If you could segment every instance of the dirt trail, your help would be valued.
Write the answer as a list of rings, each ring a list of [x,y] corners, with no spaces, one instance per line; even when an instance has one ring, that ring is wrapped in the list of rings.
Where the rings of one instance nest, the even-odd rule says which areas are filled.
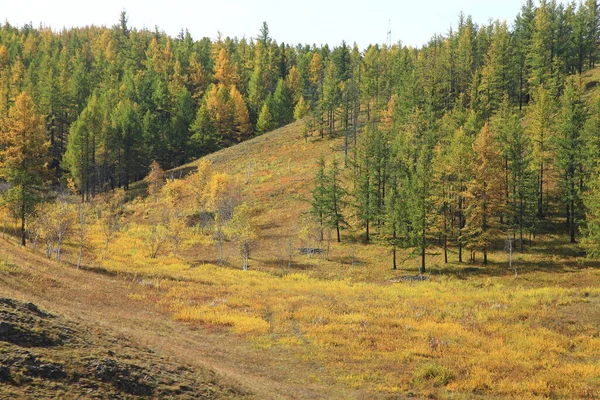
[[[148,304],[130,300],[128,296],[132,291],[132,285],[138,285],[121,278],[80,270],[67,266],[59,266],[37,254],[19,249],[0,240],[0,252],[15,265],[17,272],[13,274],[0,274],[0,296],[13,298],[17,300],[34,303],[52,312],[57,313],[97,330],[105,330],[118,337],[119,335],[181,363],[213,370],[227,381],[239,385],[261,399],[281,399],[362,398],[360,394],[326,386],[301,382],[302,378],[296,378],[295,363],[286,355],[256,348],[250,342],[229,334],[211,332],[174,321],[165,313]],[[319,374],[319,366],[314,366],[315,370],[309,373]],[[305,370],[298,376],[307,376]]]

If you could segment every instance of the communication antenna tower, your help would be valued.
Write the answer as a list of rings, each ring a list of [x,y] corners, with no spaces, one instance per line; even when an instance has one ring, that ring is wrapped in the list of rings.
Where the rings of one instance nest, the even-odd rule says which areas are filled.
[[[391,21],[391,18],[388,22],[387,40],[387,47],[390,48],[391,48],[392,38]]]

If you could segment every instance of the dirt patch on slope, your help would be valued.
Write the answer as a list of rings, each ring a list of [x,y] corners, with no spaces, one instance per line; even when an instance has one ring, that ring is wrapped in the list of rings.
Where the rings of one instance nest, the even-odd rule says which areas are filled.
[[[105,331],[91,329],[81,324],[41,310],[34,304],[21,302],[8,298],[0,298],[0,397],[5,398],[35,397],[42,398],[68,397],[77,398],[135,398],[140,397],[197,399],[242,398],[247,394],[237,388],[220,385],[214,373],[206,370],[193,369],[160,356],[149,349],[135,345],[126,338],[115,338]]]

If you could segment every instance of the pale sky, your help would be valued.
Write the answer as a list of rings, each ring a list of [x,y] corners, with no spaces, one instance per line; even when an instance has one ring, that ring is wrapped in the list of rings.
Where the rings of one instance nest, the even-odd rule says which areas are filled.
[[[153,30],[155,26],[174,37],[183,29],[187,29],[196,41],[205,36],[215,39],[219,30],[224,36],[252,38],[256,36],[263,21],[268,23],[272,37],[280,43],[299,44],[320,44],[339,45],[344,40],[350,44],[356,42],[361,49],[372,43],[386,43],[388,23],[391,19],[392,42],[402,41],[404,45],[422,46],[435,34],[446,34],[450,27],[456,28],[459,13],[471,14],[475,23],[487,23],[490,18],[505,20],[511,25],[525,0],[296,0],[256,0],[252,1],[234,0],[191,1],[175,0],[107,0],[93,1],[71,0],[0,0],[0,21],[20,26],[31,22],[34,27],[49,26],[55,30],[92,24],[111,26],[117,23],[122,9],[129,15],[129,26]]]

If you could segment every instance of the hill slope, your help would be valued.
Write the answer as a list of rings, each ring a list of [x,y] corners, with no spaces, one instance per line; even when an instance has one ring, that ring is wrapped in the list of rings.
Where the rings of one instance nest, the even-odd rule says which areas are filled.
[[[344,137],[331,138],[315,136],[305,137],[303,122],[297,122],[257,137],[229,148],[221,150],[195,162],[169,172],[169,175],[177,178],[193,171],[201,160],[210,160],[215,170],[225,172],[232,175],[242,183],[244,200],[252,207],[259,232],[259,239],[252,255],[252,267],[257,270],[276,271],[287,256],[289,242],[295,248],[302,246],[299,235],[303,215],[309,212],[318,160],[322,157],[329,163],[336,158],[344,171]],[[338,262],[352,253],[360,252],[367,256],[370,264],[378,264],[383,262],[378,255],[387,251],[376,246],[369,248],[365,246],[343,244],[332,249],[331,260],[337,261],[329,265],[335,275]],[[297,269],[323,277],[323,271],[310,267],[311,260],[302,259],[295,263]],[[235,265],[237,256],[229,251],[228,258]],[[199,261],[215,261],[214,256],[210,255]],[[356,235],[357,233],[350,230],[343,234]],[[357,242],[356,238],[352,237],[350,242]],[[326,277],[331,275],[325,271]]]
[[[140,396],[194,398],[242,398],[244,393],[231,387],[220,386],[214,374],[206,370],[190,368],[161,356],[147,348],[137,345],[127,338],[115,336],[103,330],[42,311],[32,303],[23,303],[6,298],[0,298],[0,314],[3,320],[0,324],[0,380],[3,384],[2,395],[11,398],[23,397],[50,398],[66,396],[72,398],[78,397],[95,398],[134,398]]]
[[[20,249],[12,242],[0,240],[0,298],[5,298],[0,303],[0,398],[54,397],[61,394],[69,398],[84,396],[128,398],[153,396],[171,398],[248,398],[267,399],[290,398],[324,398],[324,387],[293,383],[289,376],[295,372],[289,359],[280,359],[278,354],[265,354],[261,350],[219,330],[198,329],[197,325],[186,325],[173,320],[169,309],[157,306],[154,301],[142,302],[136,299],[147,297],[156,300],[160,299],[159,281],[75,269],[69,265],[59,265],[27,250]],[[48,346],[31,346],[30,338],[49,337]]]

